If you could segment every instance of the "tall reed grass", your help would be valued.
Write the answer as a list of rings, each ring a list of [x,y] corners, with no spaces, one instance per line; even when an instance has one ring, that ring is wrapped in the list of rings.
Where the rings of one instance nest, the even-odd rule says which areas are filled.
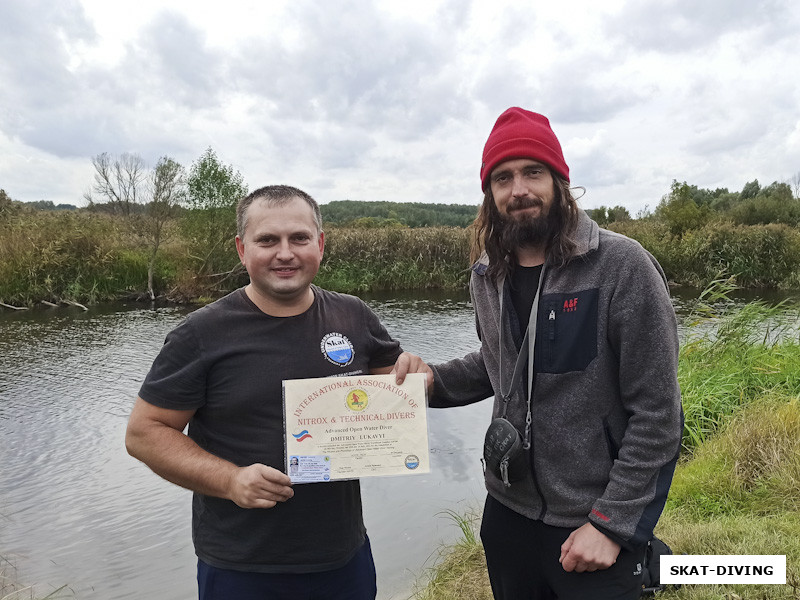
[[[65,300],[91,303],[113,299],[146,289],[147,273],[147,251],[139,246],[120,220],[104,215],[69,211],[49,212],[44,211],[7,216],[0,225],[0,301],[14,305],[30,305],[39,301],[59,302]],[[162,262],[158,270],[158,280],[163,281],[171,269]]]
[[[800,308],[784,304],[773,306],[757,301],[738,308],[727,307],[718,312],[702,301],[695,310],[695,318],[680,351],[678,376],[682,392],[685,421],[683,448],[691,453],[717,431],[723,423],[740,408],[768,394],[783,394],[789,397],[800,397]],[[727,284],[718,282],[706,291],[714,290],[718,300],[726,294],[718,288]]]
[[[40,212],[27,211],[0,216],[0,301],[12,305],[31,305],[40,301],[57,302],[65,300],[91,303],[144,294],[147,286],[147,260],[149,251],[122,218],[74,211]],[[332,290],[355,293],[374,290],[410,289],[464,289],[468,279],[468,235],[466,230],[453,227],[415,229],[401,228],[353,229],[331,227],[326,233],[326,252],[316,283]],[[192,272],[193,258],[189,253],[190,244],[181,238],[175,223],[170,226],[175,233],[171,243],[161,249],[156,266],[154,287],[160,295],[188,301],[201,297],[217,297],[247,283],[246,273],[236,266],[228,273],[197,274]],[[221,256],[214,260],[221,264],[238,265],[234,242],[231,238],[229,246],[218,250]]]
[[[467,230],[453,227],[412,229],[402,228],[360,229],[354,228],[334,228],[329,231],[326,238],[325,258],[317,278],[318,285],[339,291],[353,293],[376,290],[421,289],[462,289],[467,286],[469,269],[469,241]]]
[[[14,564],[6,557],[0,556],[0,600],[65,600],[69,597],[73,597],[68,586],[64,585],[42,596],[35,591],[34,586],[23,584],[19,582]],[[70,596],[65,595],[70,592]]]
[[[666,224],[652,220],[634,220],[612,223],[609,228],[637,240],[654,255],[671,281],[685,285],[703,288],[710,284],[721,272],[733,277],[739,286],[749,288],[771,288],[794,289],[800,288],[800,231],[795,227],[774,224],[745,226],[723,221],[706,224],[699,229],[687,231],[681,236],[672,236]]]
[[[21,211],[0,213],[0,302],[15,305],[30,305],[40,301],[57,302],[63,300],[90,303],[145,294],[147,287],[147,258],[150,251],[123,218],[77,211]],[[452,227],[420,228],[327,228],[326,233],[326,254],[316,283],[333,290],[354,293],[376,290],[413,289],[463,289],[468,281],[469,230]],[[672,282],[703,287],[722,272],[734,277],[741,287],[800,288],[800,231],[783,225],[736,226],[728,223],[717,223],[673,237],[665,225],[651,220],[614,223],[611,228],[636,239],[656,256]],[[214,250],[214,256],[204,263],[226,265],[222,272],[196,274],[197,257],[192,254],[194,240],[184,239],[176,221],[167,227],[174,232],[170,243],[161,248],[156,266],[154,287],[159,295],[187,301],[203,296],[215,298],[247,282],[247,276],[235,268],[238,263],[233,239]]]

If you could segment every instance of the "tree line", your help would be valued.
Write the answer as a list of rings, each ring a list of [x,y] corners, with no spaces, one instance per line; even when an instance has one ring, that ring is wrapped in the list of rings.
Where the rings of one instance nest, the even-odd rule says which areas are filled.
[[[139,155],[125,154],[115,157],[105,153],[92,158],[95,173],[92,188],[84,196],[90,211],[129,216],[136,215],[178,217],[185,216],[186,211],[228,208],[238,200],[237,194],[247,194],[247,187],[240,173],[221,163],[211,147],[192,165],[188,176],[177,162],[164,156],[150,172]],[[602,226],[634,220],[653,220],[665,223],[672,233],[679,235],[688,230],[697,229],[712,221],[723,219],[739,225],[775,224],[800,225],[800,171],[787,182],[774,182],[762,188],[757,179],[746,183],[740,192],[731,191],[727,188],[707,189],[674,180],[668,193],[661,198],[652,212],[647,205],[634,216],[623,206],[601,206],[584,210],[590,217]],[[477,215],[477,205],[403,202],[339,200],[320,205],[323,221],[327,225],[361,228],[396,227],[469,227]],[[36,210],[78,210],[78,206],[43,200],[23,203],[12,201],[5,191],[0,190],[0,207],[21,204]],[[166,200],[163,194],[172,194]]]
[[[736,225],[756,225],[779,224],[796,227],[800,224],[800,171],[792,177],[791,183],[776,181],[762,188],[757,179],[745,184],[741,192],[730,192],[727,188],[705,189],[683,182],[673,181],[670,192],[660,202],[653,217],[666,223],[672,233],[679,236],[690,230],[696,230],[714,221],[726,220]]]

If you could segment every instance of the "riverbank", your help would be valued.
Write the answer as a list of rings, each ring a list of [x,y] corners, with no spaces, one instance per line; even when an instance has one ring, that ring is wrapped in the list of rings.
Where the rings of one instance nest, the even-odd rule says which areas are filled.
[[[7,217],[0,228],[0,301],[7,310],[30,307],[42,303],[54,304],[73,303],[88,305],[121,299],[151,301],[147,292],[149,249],[117,218],[102,214],[38,212]],[[330,228],[326,233],[325,255],[315,283],[334,291],[349,293],[384,290],[417,289],[464,289],[467,285],[469,245],[467,230],[453,227],[353,229]],[[215,257],[201,262],[189,250],[176,225],[160,249],[154,264],[153,283],[154,294],[161,299],[180,303],[207,302],[246,284],[249,278],[240,263],[232,239],[228,247],[217,249]],[[213,273],[203,269],[208,262],[216,265]]]
[[[725,220],[710,222],[697,229],[690,229],[679,235],[671,234],[668,225],[655,219],[624,221],[610,224],[609,229],[635,239],[656,257],[670,281],[678,284],[702,288],[720,277],[732,277],[737,286],[744,288],[800,289],[800,228],[778,224],[756,225],[737,225]]]
[[[152,251],[122,219],[104,214],[68,211],[38,211],[0,216],[0,304],[23,309],[43,302],[91,304],[119,299],[148,300],[148,266]],[[348,293],[388,290],[466,289],[469,275],[469,252],[471,229],[452,227],[409,228],[405,227],[362,228],[327,227],[325,255],[316,282],[327,289]],[[609,227],[640,242],[658,259],[671,283],[703,288],[717,278],[731,276],[739,287],[759,289],[800,289],[800,230],[783,225],[733,225],[722,221],[675,236],[664,223],[651,219],[612,223]],[[168,223],[155,260],[153,274],[153,295],[176,302],[207,302],[247,283],[247,274],[241,266],[232,241],[200,257],[193,253],[191,240],[185,240],[177,223]]]
[[[682,459],[677,468],[665,510],[655,531],[679,555],[783,554],[787,557],[787,585],[690,585],[664,591],[657,597],[669,600],[800,600],[800,341],[796,327],[797,311],[789,321],[795,323],[794,329],[781,328],[774,309],[756,302],[722,315],[708,314],[718,325],[693,336],[681,347],[679,375],[686,418]],[[460,541],[442,552],[439,562],[421,577],[415,600],[491,599],[482,548],[475,535],[479,520],[468,515],[454,521],[463,530]]]

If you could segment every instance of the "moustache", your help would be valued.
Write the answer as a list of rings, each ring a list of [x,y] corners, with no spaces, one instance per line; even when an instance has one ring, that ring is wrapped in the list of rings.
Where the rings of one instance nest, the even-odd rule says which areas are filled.
[[[514,198],[507,204],[507,210],[511,211],[516,210],[535,207],[543,208],[544,204],[542,200],[536,197],[520,197],[518,198]]]

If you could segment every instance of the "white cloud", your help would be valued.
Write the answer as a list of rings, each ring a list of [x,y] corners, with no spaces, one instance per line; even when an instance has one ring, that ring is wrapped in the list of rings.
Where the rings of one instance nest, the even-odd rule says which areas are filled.
[[[226,3],[142,0],[135,7],[95,0],[50,3],[10,0],[0,3],[0,140],[0,185],[15,199],[78,203],[91,180],[91,157],[102,152],[136,152],[152,163],[165,154],[188,166],[209,146],[242,173],[251,188],[276,181],[305,187],[322,201],[344,199],[479,203],[478,170],[483,144],[498,114],[511,105],[546,113],[563,145],[575,184],[587,187],[583,207],[624,205],[634,214],[646,204],[655,206],[674,178],[703,187],[739,189],[749,179],[770,182],[800,171],[798,139],[800,16],[790,0],[628,1],[593,2],[576,0],[527,7],[511,1],[418,0],[401,3],[230,0]]]

